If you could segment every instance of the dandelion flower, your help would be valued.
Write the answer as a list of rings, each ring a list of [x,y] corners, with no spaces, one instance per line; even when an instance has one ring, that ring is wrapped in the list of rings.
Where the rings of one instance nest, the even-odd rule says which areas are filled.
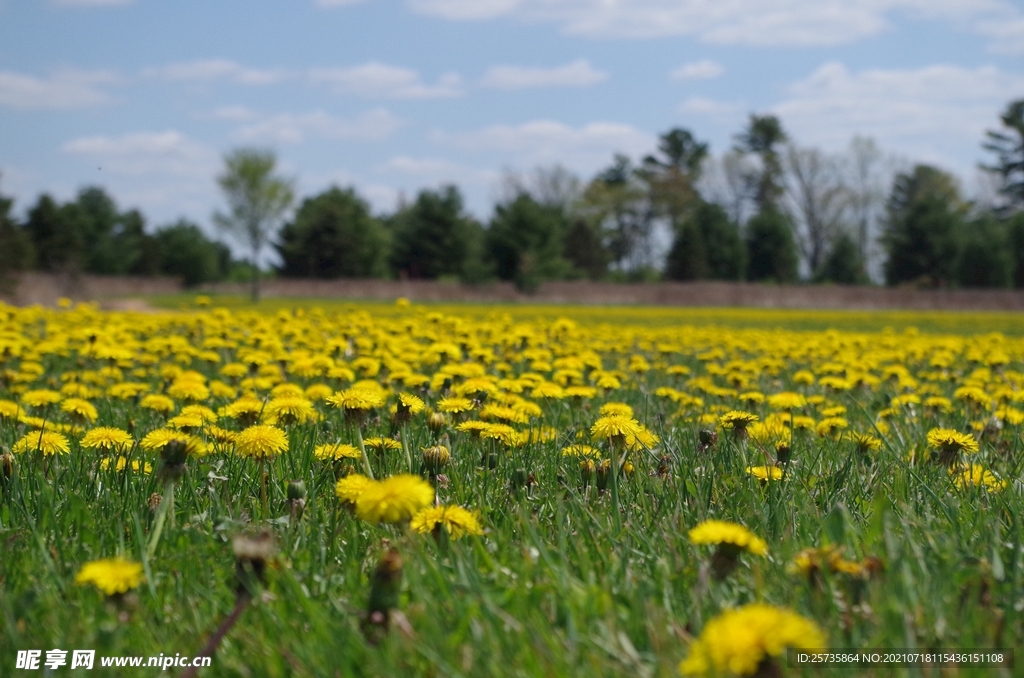
[[[131,561],[119,557],[110,559],[96,560],[85,564],[78,573],[75,580],[77,584],[91,584],[108,596],[125,593],[137,587],[145,580],[142,564]]]
[[[460,506],[435,506],[425,508],[416,513],[410,523],[411,529],[424,534],[429,533],[438,534],[442,526],[453,540],[467,535],[478,536],[484,533],[476,514]]]
[[[961,433],[952,429],[936,428],[929,431],[927,435],[927,441],[930,447],[938,450],[937,462],[951,466],[957,461],[960,452],[975,453],[979,450],[978,442],[972,435]]]
[[[371,485],[377,483],[372,479],[363,475],[353,473],[337,481],[335,488],[336,496],[344,502],[354,505],[363,491]]]
[[[625,444],[627,437],[636,436],[641,432],[641,424],[631,417],[618,414],[601,416],[591,427],[591,435],[596,438],[603,439],[611,439],[613,443],[621,446]]]
[[[764,482],[781,480],[783,477],[783,470],[775,466],[753,466],[746,468],[746,472]]]
[[[235,441],[236,451],[241,456],[263,459],[275,456],[288,449],[288,437],[284,431],[274,426],[264,425],[256,425],[245,429],[238,434]]]
[[[81,447],[88,449],[96,449],[102,452],[108,452],[116,450],[121,450],[131,445],[133,441],[131,435],[121,429],[112,427],[99,427],[90,430],[83,436],[80,442]]]
[[[97,419],[98,413],[95,407],[89,401],[79,398],[68,398],[61,403],[61,410],[71,415],[72,419],[81,422],[86,422],[91,423]]]
[[[37,408],[44,407],[58,403],[61,399],[60,393],[51,390],[43,389],[28,391],[21,396],[21,402],[25,405]]]
[[[148,476],[152,471],[152,465],[148,462],[142,462],[138,460],[131,460],[130,465],[133,472],[140,472]],[[124,471],[129,465],[127,458],[123,456],[118,456],[115,463],[115,470],[118,472]],[[111,461],[109,458],[105,458],[100,461],[99,468],[104,471],[110,469]]]
[[[359,449],[350,444],[340,443],[317,445],[314,450],[314,455],[316,459],[324,461],[334,461],[342,459],[360,459],[362,455]]]
[[[788,648],[817,649],[826,646],[826,637],[814,622],[792,611],[760,603],[755,603],[733,610],[729,610],[708,622],[699,637],[691,645],[689,655],[678,667],[682,675],[723,675],[750,676],[756,674],[764,661],[773,661]],[[768,670],[764,675],[775,675]]]
[[[978,464],[970,464],[963,467],[954,467],[949,470],[957,486],[962,488],[970,486],[983,487],[993,490],[1000,490],[1005,488],[1007,484],[1005,480],[999,479],[995,474]]]
[[[450,413],[460,413],[469,411],[473,409],[474,405],[473,401],[463,397],[447,397],[440,399],[437,403],[437,410],[441,412]]]
[[[356,514],[361,519],[373,523],[384,522],[397,523],[409,520],[419,511],[432,503],[434,499],[434,490],[430,484],[418,476],[401,474],[389,477],[379,482],[375,482],[363,489],[356,501]]]
[[[66,437],[56,432],[45,431],[41,432],[32,432],[27,434],[12,445],[11,451],[16,454],[38,451],[45,456],[52,456],[58,454],[67,454],[69,450],[69,443]]]
[[[689,531],[689,541],[696,545],[715,545],[728,544],[736,547],[740,550],[745,550],[755,555],[767,555],[767,545],[765,541],[755,535],[742,525],[720,520],[709,520],[701,523]]]

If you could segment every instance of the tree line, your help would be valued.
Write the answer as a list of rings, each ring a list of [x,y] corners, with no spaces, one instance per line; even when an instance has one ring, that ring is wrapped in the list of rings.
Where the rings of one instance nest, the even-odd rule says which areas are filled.
[[[277,275],[301,278],[395,278],[459,280],[470,284],[504,279],[529,292],[546,280],[714,280],[866,284],[873,269],[889,285],[910,284],[921,287],[1024,287],[1024,100],[1010,102],[982,144],[993,160],[984,169],[994,188],[989,200],[967,200],[955,176],[927,163],[890,168],[885,157],[870,140],[856,138],[847,153],[831,154],[794,144],[775,115],[752,115],[728,152],[716,156],[688,130],[677,128],[661,134],[656,151],[637,160],[617,154],[609,166],[585,183],[561,167],[542,168],[527,176],[508,175],[492,215],[485,224],[466,213],[460,191],[453,185],[420,191],[389,214],[377,215],[354,188],[332,187],[295,205],[293,184],[275,173],[275,156],[270,152],[243,148],[229,154],[217,180],[230,209],[214,215],[214,224],[248,250],[248,261],[235,261],[227,245],[207,237],[198,225],[183,220],[149,232],[138,210],[121,212],[101,188],[86,188],[64,205],[43,194],[20,222],[11,215],[12,200],[0,197],[0,272],[22,270],[180,276],[187,285],[250,277],[258,294],[258,263],[269,244],[278,253]]]

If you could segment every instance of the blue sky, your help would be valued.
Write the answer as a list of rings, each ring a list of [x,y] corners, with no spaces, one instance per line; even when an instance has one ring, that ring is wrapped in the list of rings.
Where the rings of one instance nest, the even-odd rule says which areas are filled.
[[[929,161],[959,174],[970,191],[983,137],[1010,99],[1024,97],[1024,5],[1006,0],[299,0],[281,2],[193,0],[0,0],[0,192],[15,196],[22,211],[44,191],[66,200],[85,185],[104,185],[123,207],[140,207],[154,226],[185,216],[207,227],[221,203],[214,180],[226,151],[241,146],[272,147],[304,196],[336,184],[356,186],[378,211],[391,211],[400,195],[454,181],[461,187],[473,214],[488,218],[504,173],[560,163],[586,180],[609,163],[615,151],[637,157],[653,151],[658,133],[684,126],[721,154],[752,112],[778,114],[794,143],[841,152],[855,134],[872,137],[884,151],[907,161]]]

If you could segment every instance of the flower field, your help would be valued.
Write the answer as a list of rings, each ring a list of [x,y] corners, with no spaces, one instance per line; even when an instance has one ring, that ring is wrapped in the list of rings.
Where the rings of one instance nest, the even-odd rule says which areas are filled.
[[[709,322],[662,309],[424,307],[399,304],[255,311],[223,308],[116,314],[83,304],[54,310],[0,306],[0,675],[32,675],[14,668],[18,650],[91,649],[105,656],[213,653],[203,676],[507,676],[852,675],[850,667],[793,667],[786,649],[991,649],[1024,646],[1024,485],[1024,345],[1017,318],[932,313],[924,331],[911,327],[857,329],[837,314],[800,313],[799,321],[766,311],[730,311]],[[1006,661],[1003,668],[859,667],[857,675],[1015,675]],[[149,676],[144,669],[97,669]]]

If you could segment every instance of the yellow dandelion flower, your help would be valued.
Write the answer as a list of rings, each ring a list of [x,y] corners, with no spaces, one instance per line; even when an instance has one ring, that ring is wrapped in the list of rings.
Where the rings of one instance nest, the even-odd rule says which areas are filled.
[[[286,425],[306,423],[317,419],[318,414],[311,401],[301,396],[293,395],[285,395],[271,399],[267,404],[264,411],[274,422]]]
[[[600,452],[596,449],[588,445],[580,444],[574,444],[561,449],[562,456],[583,457],[589,457],[596,458],[600,456]]]
[[[748,412],[736,410],[732,410],[722,415],[719,419],[720,425],[724,428],[736,430],[743,430],[749,425],[759,420],[758,416]]]
[[[366,411],[384,406],[383,395],[378,391],[365,388],[353,387],[336,393],[326,399],[326,402],[336,408],[352,411],[358,410]]]
[[[410,523],[410,528],[423,534],[432,533],[436,534],[443,527],[453,540],[467,535],[478,536],[484,534],[477,514],[459,506],[435,506],[422,509],[414,515]]]
[[[746,468],[746,472],[764,482],[781,480],[783,477],[783,470],[775,466],[752,466]]]
[[[361,451],[352,444],[338,443],[317,445],[314,450],[314,455],[316,459],[324,461],[335,461],[341,459],[361,459]]]
[[[151,394],[143,397],[140,403],[140,407],[158,412],[165,413],[171,412],[175,408],[175,404],[173,400],[166,396],[158,394]]]
[[[418,476],[406,474],[392,476],[368,486],[360,493],[356,502],[356,513],[359,518],[371,523],[384,522],[397,523],[409,520],[419,511],[434,502],[434,489],[429,483]]]
[[[51,431],[30,432],[14,443],[11,449],[13,453],[18,454],[38,451],[45,456],[53,456],[57,454],[67,454],[69,450],[69,443],[66,437],[59,433]]]
[[[618,402],[609,402],[602,405],[599,409],[599,416],[619,416],[627,418],[631,418],[635,415],[633,409],[629,404]]]
[[[398,396],[398,407],[399,411],[407,411],[409,414],[414,415],[422,412],[425,408],[425,404],[423,400],[417,396],[406,393],[400,393]]]
[[[152,471],[152,465],[148,462],[144,462],[137,460],[132,460],[130,464],[132,471],[137,473],[140,472],[148,476]],[[123,456],[118,456],[115,463],[115,471],[122,472],[128,467],[129,463],[127,458]],[[99,468],[104,471],[110,469],[111,461],[109,458],[105,458],[100,461]]]
[[[364,446],[381,451],[392,450],[399,450],[403,448],[400,442],[392,438],[382,437],[372,437],[364,439]]]
[[[336,496],[344,502],[354,505],[360,496],[366,488],[377,482],[372,479],[361,474],[351,474],[337,481],[335,488]]]
[[[130,447],[133,442],[132,436],[126,432],[118,428],[110,427],[99,427],[90,430],[83,436],[80,442],[81,447],[88,449],[96,449],[102,452],[108,452],[118,450],[122,450],[127,447]]]
[[[40,408],[55,404],[61,401],[62,397],[58,392],[46,389],[39,389],[25,392],[21,397],[21,403],[26,406]]]
[[[235,449],[240,456],[264,459],[275,456],[287,450],[289,444],[287,434],[282,430],[274,426],[264,425],[255,425],[245,429],[238,434],[235,440]]]
[[[1005,488],[1007,484],[1006,480],[999,479],[995,474],[978,464],[970,464],[962,467],[955,467],[948,469],[957,486],[963,488],[968,486],[983,487],[994,490],[1000,490]]]
[[[452,413],[457,413],[466,412],[472,410],[474,406],[473,401],[463,397],[447,397],[440,399],[437,403],[437,410],[441,412]]]
[[[81,422],[87,422],[91,423],[97,419],[98,413],[95,407],[89,401],[79,398],[68,398],[61,403],[61,410],[71,415],[72,419]]]
[[[747,676],[754,675],[765,660],[779,657],[788,648],[813,650],[826,646],[826,637],[815,623],[792,611],[760,603],[755,603],[733,610],[726,611],[707,623],[700,635],[691,645],[688,657],[679,664],[679,671],[684,675],[726,675]]]
[[[769,406],[774,409],[779,410],[791,410],[805,407],[807,403],[803,395],[793,392],[782,392],[769,395],[766,399]]]
[[[696,545],[711,545],[728,544],[756,555],[767,555],[767,545],[765,541],[755,535],[742,525],[730,522],[718,520],[708,520],[699,524],[690,530],[688,535],[690,542]]]
[[[591,428],[591,434],[594,438],[605,439],[625,438],[629,436],[636,436],[641,430],[641,426],[639,422],[629,416],[621,414],[611,414],[600,417]]]
[[[833,436],[849,427],[849,423],[847,419],[837,416],[833,416],[824,418],[816,424],[815,429],[816,433],[822,437]]]
[[[131,561],[119,557],[115,558],[92,561],[85,564],[78,573],[75,580],[78,585],[91,584],[108,596],[125,593],[137,587],[145,580],[142,564]]]

